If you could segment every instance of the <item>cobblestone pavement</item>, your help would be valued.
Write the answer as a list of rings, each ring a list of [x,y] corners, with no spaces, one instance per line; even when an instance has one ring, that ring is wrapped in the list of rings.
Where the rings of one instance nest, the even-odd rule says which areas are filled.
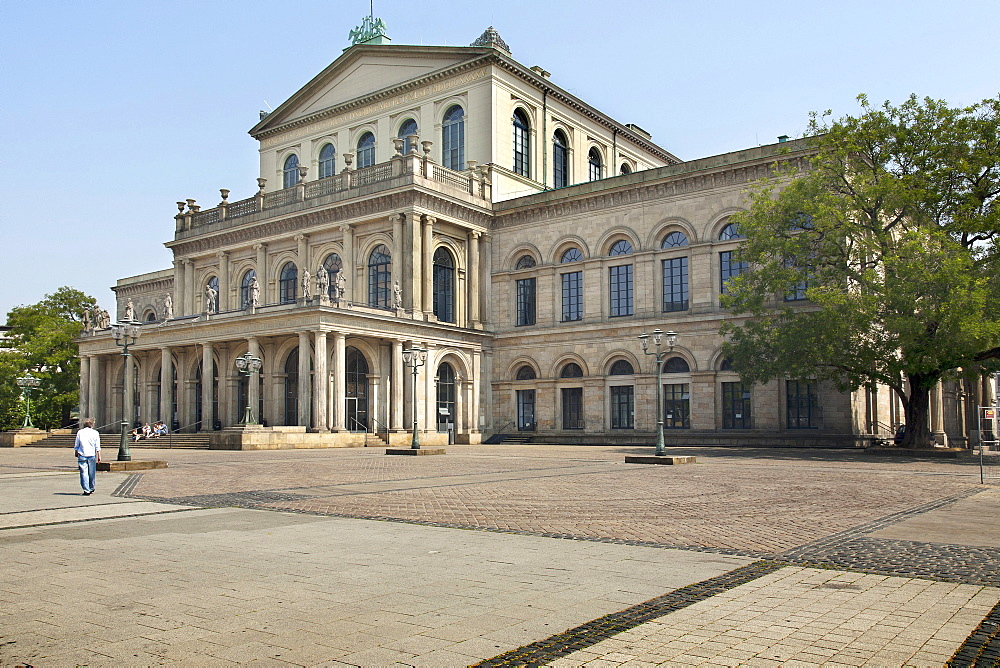
[[[171,468],[137,475],[100,474],[102,498],[55,497],[54,486],[74,487],[66,452],[34,448],[0,451],[0,503],[22,515],[0,514],[0,665],[32,660],[38,665],[250,661],[307,665],[338,661],[348,665],[584,664],[857,665],[989,665],[1000,652],[1000,575],[999,488],[979,485],[979,462],[876,460],[854,452],[711,449],[674,449],[700,458],[696,465],[664,467],[623,464],[626,447],[452,446],[445,457],[386,458],[380,450],[245,452],[133,450],[133,458],[168,458]],[[70,567],[79,560],[100,565],[89,578]],[[109,510],[111,502],[135,507]]]

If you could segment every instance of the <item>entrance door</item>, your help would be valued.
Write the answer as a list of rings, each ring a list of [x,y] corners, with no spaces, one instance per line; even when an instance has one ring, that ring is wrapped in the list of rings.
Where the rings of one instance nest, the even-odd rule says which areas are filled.
[[[345,407],[346,427],[349,431],[366,431],[370,428],[369,419],[368,379],[369,369],[365,356],[357,349],[349,346],[346,351],[346,403]]]
[[[535,431],[535,390],[529,389],[527,390],[517,390],[517,422],[519,431]]]

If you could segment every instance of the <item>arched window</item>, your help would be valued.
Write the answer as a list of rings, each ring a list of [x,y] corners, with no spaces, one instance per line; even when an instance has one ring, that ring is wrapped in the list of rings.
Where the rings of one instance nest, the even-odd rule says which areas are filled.
[[[599,151],[595,148],[591,148],[588,154],[588,159],[589,181],[594,181],[602,178],[602,159]]]
[[[365,132],[359,139],[357,145],[356,166],[359,169],[371,166],[375,164],[375,136],[370,132]]]
[[[279,280],[279,303],[283,304],[295,302],[297,294],[297,266],[292,262],[287,262],[281,269]]]
[[[530,177],[530,128],[528,120],[525,114],[521,109],[516,109],[512,117],[513,131],[513,171],[521,176]]]
[[[339,255],[335,253],[330,253],[323,262],[323,268],[328,272],[328,297],[333,298],[337,287],[336,284],[337,275],[342,269],[342,261]]]
[[[515,270],[518,270],[530,268],[537,266],[535,260],[533,256],[529,254],[525,254],[518,258],[515,264]]]
[[[319,156],[319,179],[331,177],[335,175],[335,166],[336,150],[332,144],[328,143],[322,147]]]
[[[433,313],[441,322],[455,322],[454,304],[455,290],[455,272],[454,261],[450,252],[445,247],[438,247],[433,256]]]
[[[626,163],[622,163],[620,169],[620,175],[627,175],[632,173],[632,170],[630,166]]]
[[[299,175],[298,169],[299,163],[298,155],[292,154],[287,157],[284,163],[283,170],[283,188],[290,188],[294,186],[298,183]]]
[[[560,130],[556,130],[553,136],[553,188],[561,188],[567,186],[569,182],[568,175],[569,170],[568,153],[568,143],[564,134]]]
[[[409,154],[411,150],[416,148],[411,142],[408,135],[414,135],[418,134],[418,126],[415,120],[412,119],[408,119],[401,124],[397,137],[404,139],[403,150],[403,154]]]
[[[442,166],[455,171],[462,171],[465,167],[464,144],[464,111],[461,106],[456,105],[449,108],[444,115],[442,125]]]
[[[448,425],[456,423],[456,386],[454,369],[449,363],[445,362],[439,365],[437,375],[437,421],[439,431],[447,431]]]
[[[250,288],[253,279],[255,278],[256,274],[254,269],[250,269],[245,272],[241,280],[240,295],[240,299],[241,307],[245,309],[249,307],[251,299]]]
[[[581,251],[575,247],[571,247],[562,254],[560,261],[562,263],[568,263],[580,261],[583,259]]]
[[[610,249],[608,255],[612,257],[632,254],[633,248],[629,241],[624,239],[615,242]]]
[[[665,236],[661,244],[661,248],[664,249],[679,247],[688,246],[689,242],[685,234],[679,231],[672,231]]]
[[[610,368],[608,375],[634,375],[634,370],[632,365],[627,359],[620,359],[615,361]]]
[[[145,318],[146,322],[155,322],[156,320],[156,312],[151,310],[147,313]]]
[[[392,306],[391,273],[391,255],[389,250],[384,244],[380,244],[370,254],[368,263],[369,277],[369,305],[388,308]]]
[[[532,380],[536,378],[536,374],[533,368],[529,365],[523,365],[517,370],[515,378],[517,380]]]
[[[719,236],[719,240],[724,241],[745,238],[742,234],[735,223],[729,223],[724,226],[721,231]]]
[[[671,357],[664,362],[663,367],[663,373],[687,373],[691,371],[689,365],[685,359],[681,357]]]
[[[579,364],[573,362],[569,362],[563,366],[560,376],[562,378],[578,378],[583,376],[583,371]]]
[[[219,310],[219,279],[216,275],[209,278],[206,284],[205,296],[206,300],[206,307],[209,306],[208,302],[209,290],[214,291],[214,296],[212,299],[211,308],[206,308],[206,310],[217,314]]]
[[[732,362],[731,358],[724,358],[720,365],[720,371],[735,371]]]

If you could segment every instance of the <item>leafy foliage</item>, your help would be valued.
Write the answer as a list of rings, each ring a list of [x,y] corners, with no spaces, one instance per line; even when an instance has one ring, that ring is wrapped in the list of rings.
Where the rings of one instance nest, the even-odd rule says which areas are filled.
[[[28,372],[42,380],[40,386],[31,393],[33,423],[40,428],[52,428],[70,424],[72,411],[79,403],[79,366],[78,349],[74,340],[82,330],[84,309],[97,307],[95,299],[75,289],[62,287],[36,304],[14,307],[7,316],[12,349],[0,351],[0,428],[9,429],[21,426],[24,414],[16,379]]]
[[[908,428],[905,446],[928,441],[927,414],[929,391],[949,370],[1000,355],[1000,309],[997,305],[999,257],[996,241],[1000,228],[1000,148],[998,144],[1000,97],[963,108],[949,108],[944,102],[912,96],[900,106],[873,107],[861,96],[862,115],[830,121],[827,115],[811,117],[809,145],[813,152],[806,171],[796,174],[785,171],[757,185],[750,194],[750,209],[732,217],[747,238],[739,253],[753,269],[733,279],[723,303],[737,313],[752,316],[743,324],[725,324],[725,349],[746,382],[763,382],[780,376],[831,380],[842,390],[885,384],[903,400]],[[781,297],[805,284],[806,302],[786,302]]]

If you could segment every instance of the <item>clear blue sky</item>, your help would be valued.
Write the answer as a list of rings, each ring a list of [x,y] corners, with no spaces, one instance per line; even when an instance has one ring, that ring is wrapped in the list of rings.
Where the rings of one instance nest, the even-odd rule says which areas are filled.
[[[114,314],[111,286],[120,277],[168,268],[172,257],[161,244],[172,237],[176,201],[190,197],[207,207],[219,201],[218,188],[231,188],[234,201],[253,193],[258,164],[255,143],[247,134],[262,109],[279,104],[331,62],[348,46],[348,33],[368,12],[368,0],[298,0],[294,3],[194,0],[31,0],[0,0],[0,315],[68,284],[94,296]],[[832,109],[837,116],[857,111],[856,94],[900,102],[911,92],[965,105],[1000,92],[999,4],[995,1],[851,0],[832,2],[669,1],[481,2],[375,0],[375,9],[396,44],[467,45],[494,24],[519,62],[551,71],[553,81],[622,122],[635,123],[652,133],[656,142],[686,160],[773,142],[777,134],[802,135],[810,111]]]

